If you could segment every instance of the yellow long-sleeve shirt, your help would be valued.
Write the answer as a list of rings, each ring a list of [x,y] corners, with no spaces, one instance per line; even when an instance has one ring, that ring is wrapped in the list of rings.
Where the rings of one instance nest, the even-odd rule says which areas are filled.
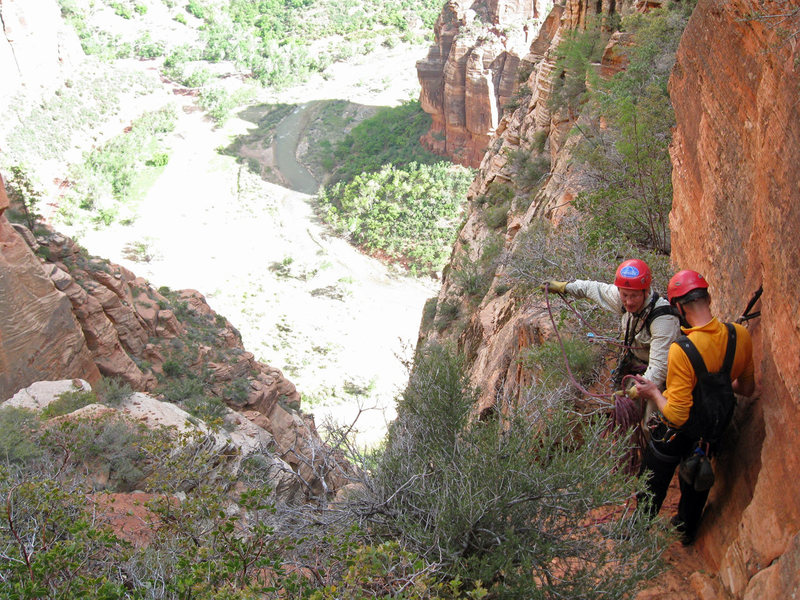
[[[673,343],[669,349],[665,396],[667,403],[663,410],[664,417],[676,426],[681,426],[688,420],[693,401],[692,392],[698,381],[689,358],[678,344]],[[724,360],[728,336],[727,330],[724,324],[714,317],[710,322],[702,326],[682,329],[696,347],[704,361],[709,373],[720,371]],[[734,324],[737,336],[735,355],[731,369],[731,381],[739,379],[742,384],[752,381],[754,376],[754,367],[752,355],[752,343],[748,329],[738,324]]]

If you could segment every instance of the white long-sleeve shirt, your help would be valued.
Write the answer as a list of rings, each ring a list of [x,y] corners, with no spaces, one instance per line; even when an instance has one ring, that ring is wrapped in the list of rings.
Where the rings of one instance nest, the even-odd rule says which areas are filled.
[[[644,323],[652,297],[652,291],[646,299],[642,313],[630,313],[625,310],[617,287],[612,284],[588,280],[576,280],[567,284],[566,291],[572,296],[591,300],[603,308],[621,315],[621,327],[623,332],[628,330],[639,331],[635,335],[631,351],[634,356],[648,365],[643,376],[653,382],[663,391],[666,383],[668,350],[670,346],[680,334],[679,318],[672,315],[662,315],[655,318],[648,329]],[[659,297],[654,307],[670,305],[666,299]]]

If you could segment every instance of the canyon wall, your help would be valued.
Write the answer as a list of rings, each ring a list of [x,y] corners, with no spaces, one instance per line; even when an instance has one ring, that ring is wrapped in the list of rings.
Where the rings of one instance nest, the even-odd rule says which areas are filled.
[[[749,322],[754,341],[757,377],[761,387],[760,399],[742,407],[740,437],[721,482],[714,488],[699,547],[734,597],[756,600],[790,598],[800,589],[800,470],[800,338],[800,51],[796,36],[800,33],[800,8],[793,2],[746,0],[700,0],[683,37],[669,87],[678,123],[672,143],[674,202],[671,217],[674,267],[695,269],[707,275],[716,313],[728,319],[740,315],[752,293],[763,284],[760,303],[761,317]]]
[[[420,341],[457,338],[469,361],[472,379],[480,388],[478,412],[492,411],[498,398],[511,402],[519,399],[531,382],[531,372],[521,367],[520,359],[527,349],[553,335],[548,313],[539,296],[521,296],[503,285],[506,270],[503,262],[483,265],[478,275],[489,283],[476,297],[465,298],[464,269],[465,264],[482,265],[484,247],[500,243],[506,256],[521,251],[518,235],[539,221],[560,222],[572,200],[591,183],[585,172],[573,162],[571,152],[579,137],[568,135],[575,123],[566,110],[552,110],[551,101],[557,46],[568,32],[583,25],[588,18],[597,16],[595,4],[580,0],[569,0],[552,8],[521,61],[528,76],[518,84],[528,90],[518,107],[504,113],[489,144],[468,194],[470,206],[466,221],[456,241],[450,265],[445,272],[435,311],[422,331]],[[530,161],[543,161],[541,182],[528,186],[521,184],[523,167],[512,159],[515,154],[525,155]],[[515,200],[507,206],[508,215],[497,227],[487,223],[487,212],[496,209],[491,197],[512,192]],[[619,38],[613,36],[599,67],[612,73],[620,61],[614,51]],[[445,325],[444,314],[456,306],[459,318]],[[620,8],[630,12],[632,5],[620,3]]]
[[[450,0],[444,7],[435,26],[435,43],[430,47],[427,57],[417,62],[417,72],[421,87],[420,99],[422,108],[433,117],[431,128],[421,141],[430,150],[463,165],[479,167],[490,142],[506,112],[524,101],[522,90],[527,87],[526,77],[533,65],[525,58],[535,47],[542,53],[549,45],[553,35],[552,0]],[[628,12],[644,2],[631,0],[592,2],[584,0],[562,0],[556,3],[559,24],[568,29],[583,27],[594,16]],[[550,31],[545,44],[539,35],[547,19]]]
[[[95,383],[100,376],[87,345],[79,323],[73,314],[69,299],[57,290],[42,268],[40,262],[23,239],[6,219],[5,212],[9,205],[2,179],[0,176],[0,400],[7,399],[19,389],[39,380],[51,378],[54,373],[59,373],[58,379],[83,378]]]
[[[552,4],[551,0],[508,1],[502,0],[477,1],[469,0],[450,0],[444,7],[435,26],[435,41],[426,58],[417,62],[417,71],[422,90],[420,97],[422,107],[433,119],[431,129],[422,139],[423,144],[431,150],[462,164],[475,167],[479,165],[491,136],[495,131],[504,109],[517,87],[517,72],[521,57],[526,54],[531,41]]]

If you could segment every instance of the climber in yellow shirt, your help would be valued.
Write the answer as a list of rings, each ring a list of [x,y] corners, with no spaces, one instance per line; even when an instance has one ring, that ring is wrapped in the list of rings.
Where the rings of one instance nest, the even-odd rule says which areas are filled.
[[[730,420],[735,402],[734,393],[749,397],[755,389],[752,344],[748,330],[741,325],[721,323],[711,312],[707,281],[698,272],[686,270],[675,274],[668,284],[668,300],[691,326],[682,328],[684,335],[671,345],[668,354],[666,388],[663,394],[654,383],[642,377],[636,377],[636,389],[640,396],[654,402],[664,416],[653,431],[644,456],[642,469],[647,472],[647,488],[651,495],[649,509],[653,516],[658,513],[677,465],[693,456],[707,458]],[[677,516],[672,520],[685,544],[694,541],[713,477],[701,482],[682,475],[680,479],[681,495]]]

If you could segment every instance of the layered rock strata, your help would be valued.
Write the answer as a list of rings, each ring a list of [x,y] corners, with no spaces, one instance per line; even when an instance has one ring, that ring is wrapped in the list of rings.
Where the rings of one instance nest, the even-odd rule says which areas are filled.
[[[22,225],[12,225],[0,213],[0,401],[11,397],[19,390],[39,381],[79,378],[95,383],[103,376],[124,380],[133,390],[167,394],[171,382],[188,378],[202,380],[205,392],[217,398],[272,436],[271,450],[305,483],[303,489],[310,494],[334,493],[340,482],[332,474],[347,463],[340,455],[335,462],[319,449],[323,447],[312,418],[297,413],[301,398],[294,385],[278,369],[260,363],[243,348],[240,335],[227,320],[213,312],[201,294],[194,290],[160,291],[125,268],[91,256],[70,239],[40,224],[35,235]],[[0,212],[4,212],[9,202],[1,185]]]
[[[800,494],[796,451],[800,418],[800,292],[800,256],[796,232],[800,230],[800,209],[796,200],[800,184],[800,71],[800,47],[793,41],[800,30],[800,10],[782,1],[700,0],[684,34],[670,88],[678,124],[672,146],[674,201],[671,219],[674,268],[694,268],[706,274],[712,286],[713,310],[725,320],[738,317],[755,290],[763,285],[763,295],[755,307],[762,316],[748,323],[754,342],[760,399],[739,404],[728,452],[717,464],[717,479],[693,556],[704,563],[685,576],[680,598],[789,599],[800,586],[800,505],[794,500]],[[490,267],[491,285],[477,300],[465,293],[465,265],[479,265],[486,246],[500,238],[504,251],[513,252],[523,245],[523,232],[542,219],[556,224],[570,218],[567,207],[588,182],[569,160],[571,140],[566,135],[573,121],[548,109],[554,46],[570,27],[579,26],[593,8],[577,1],[556,6],[523,60],[533,66],[527,82],[530,94],[519,107],[500,120],[470,192],[471,212],[460,234],[433,313],[420,339],[455,338],[470,360],[472,381],[481,388],[478,412],[496,410],[498,403],[520,398],[532,375],[519,365],[526,348],[551,336],[549,319],[538,298],[516,296],[502,286],[503,263]],[[498,190],[509,189],[515,203],[526,193],[520,188],[521,174],[512,156],[521,150],[531,157],[546,157],[551,167],[523,213],[509,206],[507,223],[495,228],[486,224],[487,209]],[[613,35],[598,70],[607,77],[625,66],[618,49],[630,42],[624,35]],[[666,597],[656,589],[643,593],[642,598]],[[461,315],[448,325],[445,311]]]
[[[528,75],[551,45],[555,31],[563,26],[565,30],[585,27],[589,20],[641,8],[642,1],[623,0],[594,3],[586,0],[568,0],[554,3],[550,0],[481,0],[477,1],[451,0],[444,7],[435,26],[435,43],[429,50],[428,55],[417,63],[417,72],[421,87],[420,101],[423,109],[432,116],[431,128],[421,141],[430,150],[467,166],[479,167],[491,140],[502,134],[502,119],[519,104],[526,104],[527,96],[535,89]]]
[[[432,320],[439,321],[448,306],[457,305],[467,321],[465,328],[458,336],[459,347],[465,350],[470,362],[473,381],[480,385],[478,412],[492,411],[498,398],[511,402],[519,399],[530,383],[530,372],[521,367],[520,359],[525,350],[552,335],[552,328],[545,308],[537,298],[520,298],[509,292],[486,294],[475,308],[465,297],[458,270],[465,263],[480,264],[484,246],[499,239],[505,253],[510,254],[518,250],[518,233],[543,219],[555,224],[564,219],[572,199],[592,184],[588,175],[573,163],[571,150],[579,138],[567,136],[575,122],[565,110],[553,112],[550,101],[557,47],[563,36],[596,15],[596,5],[579,0],[571,0],[553,7],[522,60],[523,69],[530,74],[522,84],[528,90],[519,107],[506,113],[500,121],[468,194],[471,209],[456,242],[451,263],[444,277],[437,301],[437,311]],[[500,192],[513,195],[505,223],[498,228],[487,225],[487,213],[492,197]],[[542,177],[536,184],[527,187],[521,184],[524,166],[511,158],[516,154],[524,156],[527,163],[542,162]],[[613,50],[620,43],[618,37],[613,37],[598,69],[611,74],[620,68],[619,54]],[[481,274],[491,280],[490,290],[497,290],[504,276],[504,264],[489,265],[492,272]],[[446,328],[427,328],[420,341],[453,336],[453,330]],[[629,4],[620,3],[620,9],[634,10]]]
[[[422,139],[423,144],[433,151],[445,155],[462,164],[475,167],[479,165],[490,138],[495,131],[505,108],[516,88],[518,67],[552,2],[540,0],[526,2],[497,0],[475,2],[460,0],[452,0],[444,6],[435,26],[435,41],[426,58],[416,64],[422,90],[420,97],[422,108],[432,116],[433,122],[430,130]]]
[[[52,373],[59,372],[59,379],[79,377],[96,382],[100,376],[78,321],[73,313],[70,301],[54,284],[44,271],[40,262],[24,239],[14,229],[4,215],[8,202],[3,184],[0,178],[0,399],[8,398],[21,388],[41,379],[51,379]]]

